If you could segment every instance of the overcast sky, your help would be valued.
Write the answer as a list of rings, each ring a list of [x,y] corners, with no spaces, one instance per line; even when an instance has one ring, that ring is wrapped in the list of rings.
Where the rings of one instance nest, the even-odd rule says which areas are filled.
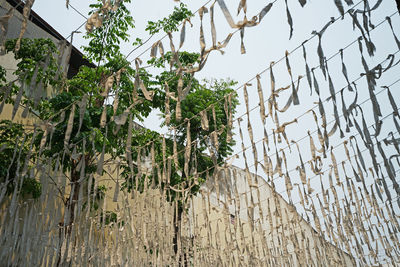
[[[245,28],[245,44],[247,52],[243,56],[240,52],[240,41],[239,34],[235,34],[223,57],[217,52],[213,53],[203,71],[197,74],[197,78],[232,78],[241,84],[252,78],[258,73],[269,65],[271,61],[276,61],[284,56],[285,50],[290,51],[312,36],[311,31],[319,30],[333,17],[338,17],[339,13],[332,0],[309,0],[303,9],[296,0],[288,1],[290,10],[294,23],[293,39],[289,40],[289,27],[287,21],[285,5],[283,0],[278,0],[264,19],[261,24],[253,28]],[[33,9],[64,36],[68,36],[72,31],[77,29],[86,20],[72,8],[67,9],[64,1],[36,0]],[[135,20],[136,28],[131,32],[132,42],[137,37],[147,39],[148,35],[144,30],[148,20],[154,21],[169,15],[177,3],[171,0],[133,0],[129,7]],[[352,31],[350,16],[346,15],[344,20],[340,20],[329,28],[323,38],[323,46],[325,54],[328,57],[352,41],[359,36],[359,31]],[[395,48],[393,40],[387,26],[387,24],[373,32],[374,40],[385,40],[376,55],[384,55]],[[187,37],[185,45],[182,49],[190,51],[199,51],[199,27],[198,16],[193,19],[194,28],[187,28]],[[227,23],[217,4],[215,10],[215,21],[217,29],[217,40],[222,41],[228,33],[233,31]],[[373,23],[376,24],[396,10],[395,0],[385,0],[373,16]],[[302,74],[305,69],[300,48],[291,58],[292,67],[295,73]],[[262,1],[248,0],[248,17],[255,15],[271,1]],[[317,37],[305,45],[306,46],[310,63],[319,63],[316,54]],[[89,10],[88,5],[95,1],[79,0],[71,0],[70,4],[86,16]],[[205,15],[204,23],[207,46],[211,45],[211,38],[209,28],[209,16]],[[184,1],[193,12],[201,7],[206,1]],[[133,59],[154,42],[164,35],[160,34],[154,37],[150,43],[132,54],[129,58]],[[238,1],[226,1],[232,15],[236,14]],[[78,34],[74,40],[74,45],[79,48],[84,43],[83,34]],[[131,44],[124,44],[122,50],[126,55],[132,48]],[[382,59],[377,56],[371,59],[371,64],[377,63]],[[397,27],[399,20],[399,16],[395,16],[392,23]],[[352,61],[351,52],[344,55],[348,61]],[[335,72],[340,70],[340,65],[330,68]],[[234,19],[237,21],[243,19],[243,13]],[[282,79],[284,84],[287,74],[285,70]],[[168,42],[164,39],[164,47],[168,47]],[[148,52],[141,59],[148,59]],[[362,8],[364,4],[360,4],[355,8]],[[372,6],[377,1],[370,1]],[[178,37],[174,41],[178,44]],[[363,1],[354,1],[356,4]],[[85,31],[83,26],[80,31]],[[281,73],[278,70],[278,78]],[[358,57],[353,59],[359,61]]]
[[[223,56],[216,51],[212,54],[203,70],[195,75],[199,78],[230,78],[238,81],[238,92],[241,103],[236,115],[243,115],[246,111],[243,98],[243,91],[240,86],[268,67],[271,61],[277,61],[284,56],[286,50],[291,51],[311,37],[314,30],[319,31],[332,17],[337,18],[341,15],[331,0],[309,0],[303,9],[297,1],[288,1],[294,24],[293,38],[289,41],[289,28],[284,0],[277,0],[260,25],[252,28],[246,28],[244,40],[247,53],[241,55],[239,34],[234,35]],[[352,22],[348,14],[328,28],[322,39],[322,45],[325,56],[329,58],[343,48],[347,47],[344,51],[344,60],[347,66],[350,81],[356,79],[363,71],[358,44],[347,46],[359,37],[360,33],[357,29],[353,31]],[[32,8],[36,12],[65,37],[87,20],[71,8],[67,9],[64,1],[37,0]],[[148,20],[155,21],[169,15],[178,3],[171,0],[142,0],[133,2],[128,5],[135,20],[135,28],[131,33],[132,43],[136,36],[146,40],[148,35],[144,30]],[[364,50],[364,54],[370,67],[374,66],[382,62],[388,54],[396,52],[397,48],[388,24],[385,22],[371,32],[371,37],[377,48],[375,56],[370,58]],[[310,89],[303,78],[299,91],[300,105],[291,107],[285,114],[280,115],[280,123],[293,120],[314,106],[317,100],[315,92],[310,97]],[[289,140],[297,140],[307,136],[307,130],[314,131],[315,125],[310,112],[300,118],[298,123],[287,127]],[[198,52],[200,47],[199,40],[199,19],[197,15],[192,21],[193,28],[187,27],[187,37],[183,50]],[[341,73],[341,58],[337,55],[328,62],[329,69],[336,91],[345,86],[346,82]],[[397,10],[394,0],[385,0],[377,10],[373,12],[372,24],[376,25]],[[217,3],[215,9],[215,22],[217,29],[217,38],[220,42],[235,29],[230,28]],[[302,49],[298,49],[289,57],[294,78],[305,74],[304,62]],[[284,60],[273,67],[276,78],[277,88],[289,85],[290,81]],[[317,52],[318,38],[313,38],[305,44],[310,68],[319,67]],[[260,140],[264,137],[258,107],[250,113],[255,141]],[[258,14],[270,1],[248,0],[248,18]],[[379,80],[379,86],[392,84],[398,77],[399,70],[391,70]],[[70,4],[86,16],[89,10],[88,5],[94,1],[70,0]],[[317,68],[315,74],[320,83],[322,99],[329,96],[328,84],[323,78],[321,71]],[[259,102],[255,80],[248,89],[250,97],[250,108],[257,107]],[[158,128],[159,122],[155,112],[144,123],[145,127],[162,132],[168,130]],[[134,52],[128,59],[133,59],[163,36],[162,33],[154,36],[148,44]],[[207,47],[211,45],[209,14],[204,17],[205,36]],[[269,72],[260,75],[265,97],[269,97]],[[365,81],[359,80],[359,102],[368,98]],[[242,127],[245,147],[250,146],[247,130],[247,118],[243,117]],[[193,12],[198,9],[207,1],[184,1]],[[370,103],[364,104],[368,124],[373,123]],[[232,15],[236,15],[238,1],[226,1]],[[86,42],[79,33],[74,39],[74,45],[78,48]],[[396,32],[400,32],[398,13],[391,18]],[[305,158],[309,158],[308,143],[300,144]],[[295,167],[299,163],[293,146],[293,159],[288,159]],[[133,48],[131,44],[123,44],[122,51],[126,54]],[[280,106],[284,105],[289,95],[284,93],[280,98]],[[344,97],[349,104],[354,98],[354,94],[350,92]],[[251,149],[247,149],[249,164],[254,163]],[[240,152],[242,143],[236,134],[237,145],[235,151]],[[327,120],[331,121],[333,117],[332,109],[327,108]],[[383,115],[390,113],[390,106],[382,105]],[[275,126],[270,121],[266,128],[269,135]],[[357,10],[363,8],[362,1],[354,1]],[[234,162],[240,166],[244,166],[243,157]],[[400,100],[400,90],[394,90],[393,95]],[[234,16],[235,21],[243,20],[243,12],[238,17]],[[149,56],[149,52],[140,57],[144,62]],[[175,33],[175,46],[178,46],[179,38]],[[164,47],[169,48],[168,40],[164,39]],[[261,159],[262,145],[257,147]],[[374,5],[377,1],[370,0],[370,6]],[[341,143],[343,139],[337,138],[337,144]],[[331,103],[327,101],[326,106],[331,108]],[[349,132],[348,137],[357,132]],[[212,1],[206,7],[210,7]],[[393,130],[389,127],[387,131]]]
[[[294,24],[293,38],[289,41],[289,27],[286,14],[285,1],[277,0],[261,24],[253,28],[246,28],[244,40],[247,53],[241,55],[239,34],[234,35],[223,56],[217,52],[213,53],[202,71],[197,74],[197,78],[230,78],[239,82],[238,87],[269,66],[271,61],[277,61],[284,56],[286,50],[291,51],[312,36],[312,31],[319,31],[332,17],[338,18],[340,14],[333,1],[309,0],[303,9],[297,1],[288,1]],[[37,0],[32,8],[36,12],[65,37],[87,20],[71,8],[67,9],[64,1]],[[146,40],[148,36],[144,29],[149,20],[155,21],[169,15],[178,3],[171,0],[135,0],[128,5],[135,20],[135,28],[131,33],[132,43],[136,36]],[[352,22],[348,13],[344,19],[340,19],[328,28],[322,39],[322,46],[327,59],[355,40],[361,34],[357,29],[353,31]],[[367,59],[369,65],[374,66],[382,61],[390,53],[396,52],[397,48],[387,23],[386,22],[371,32],[371,36],[377,48],[376,56]],[[315,94],[310,98],[310,91],[304,78],[299,93],[300,105],[292,108],[280,117],[281,123],[292,120],[312,107],[316,101]],[[357,44],[353,44],[344,51],[344,59],[347,65],[350,80],[354,80],[363,71]],[[187,27],[187,37],[183,50],[199,52],[199,20],[197,15],[192,21],[193,28]],[[301,123],[288,127],[289,139],[295,140],[307,134],[306,130],[315,128],[312,116],[302,119]],[[217,3],[215,9],[215,22],[217,29],[217,38],[220,42],[235,29],[230,28]],[[372,23],[377,24],[396,11],[395,0],[385,0],[373,14]],[[337,90],[347,84],[341,75],[341,63],[339,55],[327,63]],[[302,50],[298,49],[289,57],[294,77],[305,74]],[[274,67],[278,88],[289,85],[290,81],[284,60]],[[305,44],[310,68],[318,66],[317,48],[318,38],[314,38]],[[270,1],[248,0],[248,18],[258,14]],[[251,114],[256,140],[263,138],[263,130],[259,120],[259,112],[257,108]],[[89,9],[88,5],[94,1],[78,0],[70,0],[71,5],[87,16]],[[158,127],[157,116],[153,115],[143,123],[146,127],[163,132],[167,131]],[[250,108],[257,107],[258,99],[256,86],[248,87],[250,98]],[[133,59],[164,35],[160,33],[152,38],[148,44],[134,52],[128,59]],[[320,70],[316,68],[316,77],[321,80],[322,95],[328,97],[329,91]],[[205,14],[204,23],[207,47],[211,46],[211,36],[209,28],[209,16]],[[198,9],[207,1],[184,1],[193,12]],[[262,84],[267,98],[269,90],[269,76],[268,72],[261,76]],[[238,108],[237,116],[245,113],[243,92],[240,88],[238,92],[242,105]],[[236,15],[238,1],[226,1],[232,15]],[[74,45],[78,48],[86,42],[79,33],[74,39]],[[399,16],[395,14],[392,18],[395,31],[399,32]],[[382,85],[389,84],[394,81],[395,76],[389,76],[382,80]],[[133,48],[131,44],[123,44],[122,51],[126,54]],[[363,9],[362,1],[354,1],[357,9]],[[365,90],[359,94],[359,100],[368,97]],[[242,126],[247,139],[247,123],[245,119]],[[235,21],[243,20],[243,12],[238,17],[234,16]],[[288,95],[283,95],[280,103],[285,104]],[[149,56],[149,52],[140,57],[145,61]],[[164,38],[164,47],[169,48],[168,40]],[[179,38],[175,33],[175,45],[178,46]],[[328,122],[333,118],[332,113],[328,111]],[[240,151],[240,142],[237,134],[238,145],[235,151]],[[241,165],[244,163],[240,160],[234,163]],[[370,1],[371,7],[377,1]],[[267,127],[268,134],[273,127]],[[354,96],[349,94],[349,102]],[[210,7],[212,1],[206,7]],[[253,79],[252,85],[256,84]]]

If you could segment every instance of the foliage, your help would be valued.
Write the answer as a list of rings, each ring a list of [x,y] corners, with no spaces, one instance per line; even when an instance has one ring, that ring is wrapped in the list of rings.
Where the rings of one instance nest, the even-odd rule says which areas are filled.
[[[182,66],[185,67],[189,65],[192,65],[200,62],[200,54],[196,53],[192,53],[184,51],[178,53],[178,58]],[[147,63],[153,65],[158,68],[164,68],[166,67],[166,63],[170,63],[172,59],[173,55],[172,52],[167,52],[163,57],[157,58],[155,57],[149,60]],[[173,67],[178,68],[177,62]]]
[[[228,128],[223,126],[228,125],[228,120],[224,107],[225,99],[231,96],[231,108],[230,112],[235,113],[238,102],[236,92],[231,88],[237,83],[229,80],[226,81],[222,80],[202,83],[189,75],[185,74],[183,77],[183,87],[187,87],[190,82],[191,88],[185,99],[181,103],[181,108],[182,120],[176,121],[176,101],[170,98],[170,104],[171,118],[169,127],[176,129],[177,136],[178,156],[179,166],[184,166],[184,151],[187,138],[187,124],[184,123],[185,119],[191,119],[190,133],[192,142],[196,143],[191,152],[189,165],[189,169],[196,168],[197,173],[201,174],[197,178],[200,184],[205,181],[208,173],[212,173],[214,164],[210,156],[209,149],[214,149],[216,157],[216,163],[220,164],[228,156],[233,152],[232,147],[236,144],[232,138],[228,143],[227,135],[228,133]],[[154,140],[155,157],[155,161],[158,166],[163,166],[162,147],[162,138],[158,133],[145,129],[140,129],[133,134],[133,147],[144,147],[149,141]],[[139,176],[136,168],[132,172],[127,165],[124,168],[123,174],[126,180],[122,187],[130,190],[137,185],[139,191],[143,190],[145,186],[149,187],[152,183],[159,184],[161,179],[156,172]],[[179,78],[175,72],[171,71],[165,71],[155,77],[155,82],[160,90],[161,98],[165,100],[165,83],[167,83],[171,91],[177,95],[177,88]],[[173,163],[170,172],[171,176],[168,186],[187,186],[194,183],[194,176],[186,177],[183,169],[177,169]],[[207,108],[207,115],[210,120],[210,126],[208,130],[203,130],[201,126],[201,118],[195,115],[210,106],[214,106],[216,117],[216,121],[211,120],[212,116],[212,110]],[[180,52],[179,57],[181,64],[185,66],[191,64],[198,62],[199,54],[186,52]],[[156,58],[148,61],[163,69],[170,62],[172,55],[168,53],[164,57]],[[131,158],[136,159],[139,153],[147,158],[151,158],[151,147],[147,146],[139,150],[133,150]],[[218,137],[219,148],[212,147],[210,136],[212,132],[223,128],[223,130]],[[166,144],[166,157],[173,156],[173,140],[171,136],[165,140]],[[169,197],[172,200],[176,199],[177,194],[173,191],[168,191]],[[161,105],[159,108],[165,120],[166,114],[165,105]],[[196,185],[191,188],[191,193],[194,194],[199,190],[199,185]],[[165,126],[165,121],[160,125]],[[161,183],[163,187],[167,185]]]
[[[20,194],[24,197],[30,195],[31,195],[33,199],[38,199],[41,195],[42,188],[42,184],[35,179],[33,178],[25,178],[23,181],[23,185],[22,183]]]
[[[25,169],[25,160],[28,155],[30,142],[32,137],[32,133],[26,133],[22,125],[17,123],[14,123],[8,120],[0,120],[0,183],[6,185],[7,193],[10,194],[14,191],[16,186],[20,187],[20,194],[23,196],[27,196],[30,194],[35,199],[39,198],[41,194],[41,184],[36,180],[29,177],[29,172],[30,168],[26,169],[25,175],[20,178],[20,170]],[[22,181],[22,185],[18,183]]]
[[[28,84],[32,84],[32,78],[34,78],[36,84],[42,83],[43,88],[49,85],[56,86],[60,83],[60,79],[55,79],[58,75],[58,71],[59,67],[55,58],[54,55],[58,53],[56,46],[50,39],[22,39],[20,48],[14,57],[17,61],[18,59],[17,70],[13,73],[18,76],[20,80]],[[6,41],[6,52],[14,52],[17,39],[11,39]]]
[[[34,145],[34,152],[42,152],[36,156],[50,159],[55,166],[61,158],[64,172],[68,174],[71,182],[77,184],[66,203],[72,207],[78,195],[80,185],[95,173],[104,174],[107,170],[99,168],[98,161],[102,153],[120,161],[124,181],[121,189],[130,191],[135,186],[137,190],[141,191],[152,183],[166,188],[170,186],[187,187],[194,182],[193,173],[187,175],[181,167],[172,166],[170,180],[167,184],[154,169],[147,177],[135,166],[132,170],[127,157],[126,149],[128,132],[132,130],[132,140],[131,155],[132,159],[151,157],[151,141],[154,145],[155,161],[160,167],[164,163],[163,150],[163,138],[159,133],[139,127],[129,128],[129,119],[142,121],[154,110],[160,110],[162,118],[166,117],[165,103],[166,95],[165,82],[169,87],[171,92],[177,94],[177,90],[179,77],[175,71],[162,71],[159,75],[154,75],[141,68],[138,75],[147,89],[153,93],[152,100],[145,99],[143,90],[135,84],[136,72],[120,51],[120,44],[129,40],[128,30],[134,27],[134,21],[125,4],[132,1],[124,0],[118,9],[102,13],[103,25],[85,34],[85,38],[89,40],[89,45],[83,48],[88,59],[99,64],[95,69],[83,65],[76,76],[68,80],[60,81],[60,76],[57,72],[57,63],[54,57],[57,53],[54,44],[49,40],[40,39],[34,40],[23,39],[20,50],[15,54],[15,58],[21,60],[16,73],[24,83],[38,87],[38,83],[30,83],[38,65],[38,78],[45,86],[52,85],[54,96],[41,99],[36,107],[40,120],[52,123],[51,137],[46,137],[41,129],[33,141]],[[226,81],[200,82],[191,75],[183,74],[184,87],[190,85],[186,98],[182,100],[182,118],[179,122],[175,118],[176,100],[170,99],[172,119],[169,126],[176,129],[178,151],[184,151],[187,140],[185,119],[191,119],[191,140],[196,143],[190,155],[189,169],[197,168],[198,180],[201,184],[207,177],[207,172],[212,172],[215,163],[222,163],[223,159],[232,153],[233,141],[227,141],[228,127],[222,127],[229,123],[223,106],[229,95],[232,100],[229,112],[235,113],[238,102],[236,94],[232,88],[236,82]],[[177,31],[180,23],[193,15],[184,4],[180,4],[170,16],[156,22],[149,22],[147,29],[150,35],[162,31]],[[210,120],[210,126],[208,130],[201,129],[200,117],[191,117],[214,104],[216,121]],[[184,66],[194,65],[199,62],[199,53],[179,52],[180,63]],[[162,57],[152,59],[148,63],[164,70],[170,63],[173,55],[169,52]],[[173,136],[165,136],[166,157],[173,156]],[[75,110],[72,122],[71,138],[68,143],[64,141],[73,106]],[[218,147],[213,144],[208,136],[217,129],[223,129],[218,136]],[[90,14],[102,10],[103,4],[101,0],[97,0]],[[117,124],[115,118],[126,114],[127,123]],[[184,166],[184,153],[179,153],[178,166]],[[12,52],[16,40],[7,42],[7,49]],[[178,194],[174,191],[167,191],[172,201]],[[198,185],[191,187],[191,193],[195,194],[199,189]],[[212,118],[212,110],[207,108],[207,117]],[[101,123],[103,111],[105,114],[106,123]],[[216,159],[210,157],[210,146]],[[136,39],[137,46],[142,43],[141,39]],[[115,218],[111,216],[108,221],[112,222]],[[113,105],[117,98],[119,105]],[[18,87],[13,92],[14,96],[18,91]],[[24,91],[24,97],[30,98]]]
[[[3,86],[6,81],[6,69],[4,67],[0,66],[0,84]]]
[[[103,15],[103,26],[85,34],[84,38],[90,40],[88,46],[83,46],[83,50],[89,60],[100,63],[101,60],[109,61],[120,55],[120,47],[121,41],[125,42],[129,42],[129,34],[127,33],[130,28],[134,28],[134,20],[126,6],[125,3],[130,3],[131,0],[120,1],[120,5],[118,9],[110,11]],[[89,16],[102,8],[104,4],[102,0],[97,0],[97,3],[89,5],[93,10],[89,12]]]
[[[173,32],[178,31],[178,25],[183,21],[193,16],[193,13],[188,9],[184,3],[180,3],[180,7],[174,7],[174,10],[172,14],[171,14],[167,17],[162,19],[155,22],[151,21],[148,21],[148,26],[147,24],[146,31],[147,31],[152,35],[157,33],[161,31],[161,30],[165,32]]]

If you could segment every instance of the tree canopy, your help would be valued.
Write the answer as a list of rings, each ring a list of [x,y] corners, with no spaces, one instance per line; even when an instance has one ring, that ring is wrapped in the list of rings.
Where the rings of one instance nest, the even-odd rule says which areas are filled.
[[[20,60],[16,72],[19,83],[10,83],[12,90],[8,95],[2,95],[0,100],[13,105],[22,105],[36,116],[43,126],[30,135],[33,148],[28,158],[44,158],[51,161],[53,166],[62,168],[69,178],[73,188],[71,196],[64,201],[66,205],[73,206],[81,184],[94,174],[102,175],[105,171],[104,165],[119,162],[124,180],[120,190],[142,190],[146,186],[158,184],[168,192],[171,201],[178,194],[169,188],[190,188],[191,193],[196,193],[214,167],[232,153],[233,140],[228,116],[233,116],[238,102],[236,94],[232,88],[236,82],[229,80],[198,81],[192,74],[177,71],[176,60],[171,52],[152,58],[148,63],[160,69],[162,73],[154,74],[140,67],[140,60],[136,59],[134,68],[120,50],[120,43],[131,41],[128,31],[134,27],[134,20],[126,6],[131,0],[120,1],[118,8],[111,8],[101,0],[91,6],[90,16],[99,18],[100,23],[87,26],[85,37],[89,42],[83,49],[86,58],[97,67],[82,66],[76,76],[67,79],[60,65],[58,48],[48,39],[22,39],[20,50],[15,51],[16,40],[8,40],[6,47],[8,52],[13,52],[15,59]],[[150,36],[160,31],[169,32],[177,31],[180,23],[190,18],[193,14],[181,3],[171,15],[156,22],[149,21],[146,29]],[[138,126],[133,121],[142,121],[155,109],[161,113],[161,126],[170,128],[170,134],[163,136],[156,132]],[[151,161],[161,168],[169,163],[172,175],[166,181],[154,165],[150,174],[141,172],[140,161]],[[198,63],[200,57],[198,53],[182,51],[178,54],[179,64],[186,66]],[[11,141],[6,138],[11,135],[2,129],[1,143],[7,148],[1,151],[5,158],[11,158],[14,149]],[[12,131],[19,131],[14,136],[22,135],[23,125],[15,124]],[[137,48],[147,42],[137,37],[132,45]],[[0,166],[2,174],[8,170],[11,163],[6,161]],[[2,73],[2,82],[6,87],[5,75]],[[185,96],[179,100],[182,88]],[[105,160],[104,155],[109,155],[111,160]],[[2,125],[10,125],[12,122],[2,122]],[[46,93],[51,85],[51,95]],[[10,179],[10,186],[17,182]],[[203,111],[203,116],[194,116]]]

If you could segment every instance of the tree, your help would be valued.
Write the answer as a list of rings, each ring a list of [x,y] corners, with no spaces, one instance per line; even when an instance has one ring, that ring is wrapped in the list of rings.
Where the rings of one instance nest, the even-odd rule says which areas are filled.
[[[85,183],[96,173],[101,174],[105,172],[104,165],[111,163],[104,160],[104,155],[108,154],[113,159],[119,159],[125,180],[121,189],[143,191],[146,186],[158,184],[167,192],[169,201],[177,201],[179,208],[174,217],[176,222],[180,222],[186,199],[179,190],[189,190],[191,195],[198,192],[200,185],[215,168],[219,164],[231,153],[234,142],[230,136],[229,116],[233,116],[238,102],[236,94],[232,87],[236,83],[232,81],[222,81],[200,82],[191,74],[174,71],[178,64],[171,52],[147,62],[163,69],[167,64],[172,65],[170,70],[154,75],[143,69],[133,68],[120,51],[120,43],[129,40],[128,30],[134,27],[134,21],[125,5],[131,0],[105,2],[98,0],[92,7],[85,37],[89,40],[88,46],[83,47],[86,57],[98,66],[94,69],[83,65],[76,76],[71,79],[66,79],[57,65],[55,44],[48,40],[22,40],[20,50],[14,54],[16,59],[21,59],[16,72],[21,82],[36,89],[22,90],[17,85],[6,100],[14,104],[19,100],[14,96],[21,92],[24,97],[23,104],[31,109],[46,126],[38,131],[33,138],[35,158],[50,160],[53,166],[60,165],[63,171],[69,178],[71,186],[71,194],[63,200],[69,220],[64,227],[65,231],[64,235],[68,237],[78,209],[79,193]],[[149,22],[146,29],[150,35],[160,31],[170,32],[178,30],[178,25],[183,21],[190,18],[193,14],[181,3],[170,16],[156,22]],[[133,127],[133,120],[143,121],[155,109],[162,111],[163,125],[175,129],[176,137],[170,135],[163,137],[158,133],[144,128]],[[156,166],[162,166],[167,158],[174,158],[176,163],[171,166],[171,176],[169,181],[165,181],[155,169],[148,175],[142,174],[137,159],[153,157]],[[186,67],[197,62],[201,56],[196,53],[178,52],[179,63]],[[53,96],[48,97],[37,96],[38,88],[45,88],[52,85]],[[6,46],[8,52],[14,51],[16,40],[9,40]],[[184,100],[172,96],[177,96],[182,86],[186,88]],[[133,45],[140,46],[147,42],[137,38]],[[193,116],[206,109],[202,117]],[[178,232],[176,228],[175,239],[175,253]],[[203,120],[210,118],[207,126]],[[171,103],[169,107],[165,106],[166,101]],[[60,231],[60,241],[64,237]],[[175,153],[184,150],[188,153]],[[11,166],[8,161],[4,166]]]

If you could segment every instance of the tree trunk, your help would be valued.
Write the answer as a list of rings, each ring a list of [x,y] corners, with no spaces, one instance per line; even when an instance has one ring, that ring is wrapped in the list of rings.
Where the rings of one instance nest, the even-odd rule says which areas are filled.
[[[68,235],[70,235],[72,230],[72,224],[74,223],[75,217],[75,208],[79,198],[80,184],[79,182],[80,176],[78,171],[76,171],[76,167],[75,165],[71,172],[71,185],[72,183],[71,193],[69,198],[67,202],[67,210],[70,214],[69,221],[67,225],[68,229],[67,230]]]
[[[62,254],[62,246],[65,240],[71,237],[72,229],[75,218],[75,208],[79,198],[80,184],[79,182],[80,176],[79,172],[76,170],[77,164],[74,160],[71,169],[71,189],[70,196],[67,200],[64,207],[64,220],[60,222],[59,239],[59,249],[57,262],[57,266],[60,266],[61,262]],[[65,217],[67,212],[69,212],[69,219],[64,226]],[[65,249],[68,250],[68,248]]]
[[[181,222],[183,210],[182,208],[178,206],[178,207],[174,212],[174,234],[173,243],[174,253],[177,254],[178,252],[178,240],[179,230],[179,226]]]
[[[179,204],[177,209],[174,209],[174,230],[173,247],[175,255],[178,259],[179,256],[179,261],[181,264],[182,260],[178,252],[178,240],[180,225],[182,220],[183,208]]]

